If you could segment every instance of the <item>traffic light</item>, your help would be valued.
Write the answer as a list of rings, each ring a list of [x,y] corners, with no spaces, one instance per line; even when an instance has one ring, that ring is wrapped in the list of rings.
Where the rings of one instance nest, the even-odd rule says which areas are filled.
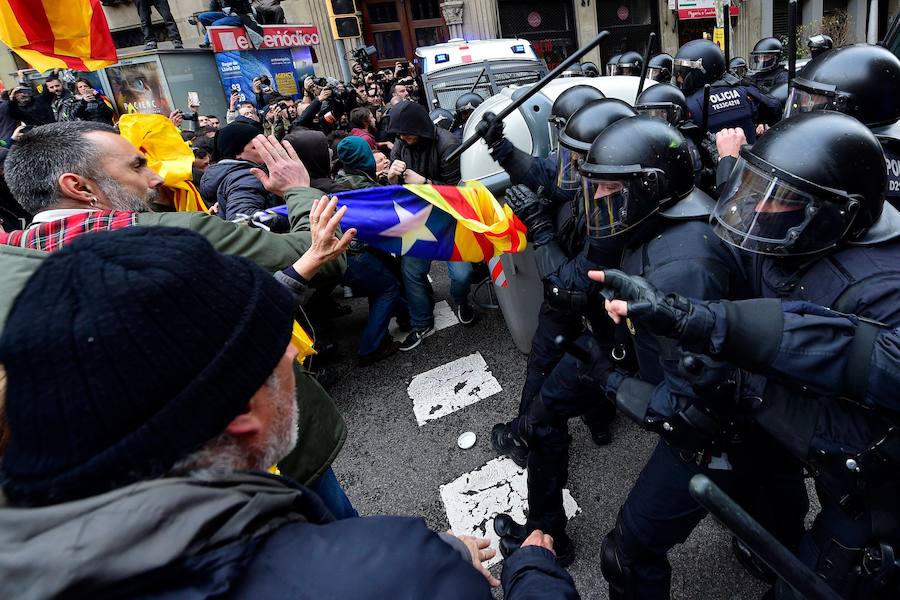
[[[355,0],[327,0],[327,5],[332,33],[335,39],[340,39],[357,37],[361,36],[360,24],[355,4]]]

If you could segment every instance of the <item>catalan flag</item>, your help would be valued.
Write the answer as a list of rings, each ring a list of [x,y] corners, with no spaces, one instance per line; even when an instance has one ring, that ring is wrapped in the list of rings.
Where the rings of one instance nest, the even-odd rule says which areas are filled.
[[[182,212],[209,211],[192,180],[193,151],[183,139],[177,127],[165,115],[132,113],[124,115],[119,119],[118,125],[121,135],[144,154],[148,161],[148,167],[162,177],[164,181],[161,194],[171,200],[177,211]]]
[[[0,0],[0,39],[34,68],[41,72],[53,69],[72,69],[84,71],[93,71],[117,62],[117,56],[111,33],[99,0]]]
[[[334,194],[338,199],[338,207],[348,206],[341,225],[343,229],[356,228],[358,240],[395,254],[435,260],[473,262],[482,262],[504,252],[522,252],[526,246],[525,227],[506,205],[502,207],[482,183],[468,182],[462,186],[400,185],[368,188]]]

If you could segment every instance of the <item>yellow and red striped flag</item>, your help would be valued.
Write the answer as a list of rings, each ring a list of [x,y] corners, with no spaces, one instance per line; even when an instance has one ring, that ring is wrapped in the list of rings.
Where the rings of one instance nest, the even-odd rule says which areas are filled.
[[[53,69],[72,69],[84,71],[93,71],[118,62],[116,51],[106,18],[99,0],[0,0],[0,39],[34,68],[41,72]]]

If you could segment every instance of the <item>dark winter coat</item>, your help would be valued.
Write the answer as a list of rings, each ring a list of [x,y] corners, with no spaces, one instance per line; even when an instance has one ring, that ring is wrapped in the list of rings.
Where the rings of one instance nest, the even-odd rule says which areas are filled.
[[[226,159],[208,167],[200,181],[200,192],[208,206],[219,202],[219,215],[226,220],[234,220],[239,214],[252,215],[258,211],[282,204],[282,200],[267,191],[258,178],[250,173],[250,169],[260,166],[248,161],[233,159]]]
[[[390,132],[396,135],[407,134],[420,136],[418,142],[411,146],[398,137],[391,152],[391,160],[402,160],[408,168],[437,184],[457,185],[461,179],[459,159],[448,161],[447,156],[460,144],[450,132],[436,127],[431,121],[426,110],[422,106],[412,102],[399,102],[391,111]]]

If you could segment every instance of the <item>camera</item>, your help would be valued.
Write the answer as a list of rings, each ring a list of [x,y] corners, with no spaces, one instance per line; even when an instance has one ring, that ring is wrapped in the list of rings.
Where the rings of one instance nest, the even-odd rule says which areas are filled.
[[[371,71],[373,67],[371,61],[370,57],[377,53],[377,49],[373,46],[364,46],[351,51],[351,55],[359,66],[361,67],[363,71]]]
[[[271,85],[271,81],[269,77],[264,75],[254,78],[253,82],[259,82],[262,93],[270,94],[274,91]]]

